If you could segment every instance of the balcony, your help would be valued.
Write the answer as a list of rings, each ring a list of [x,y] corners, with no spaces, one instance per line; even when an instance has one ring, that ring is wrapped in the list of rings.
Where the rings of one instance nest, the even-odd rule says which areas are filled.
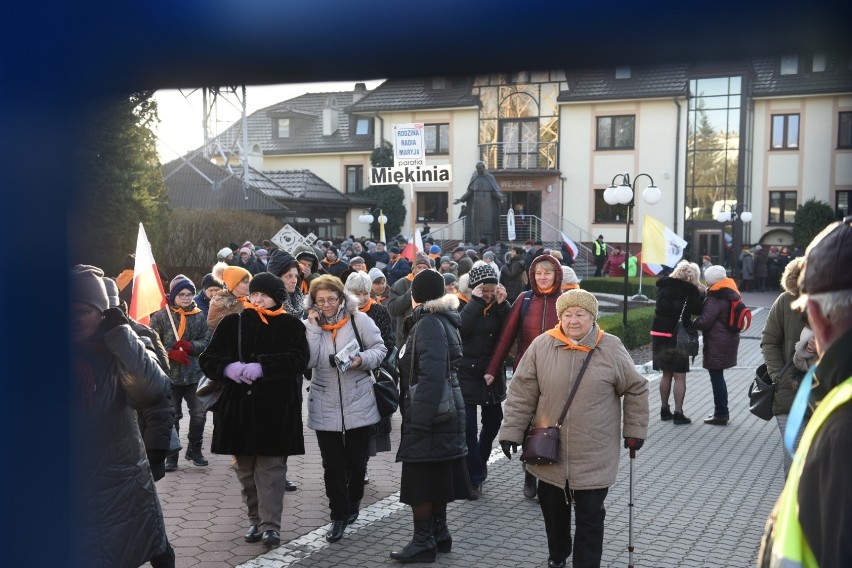
[[[499,143],[480,144],[480,159],[485,163],[487,168],[492,171],[499,170],[557,170],[557,142],[504,142]]]

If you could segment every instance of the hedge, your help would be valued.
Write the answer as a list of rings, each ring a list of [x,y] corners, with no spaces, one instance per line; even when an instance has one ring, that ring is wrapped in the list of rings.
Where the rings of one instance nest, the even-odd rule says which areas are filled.
[[[580,283],[581,288],[593,293],[603,293],[623,295],[624,291],[624,281],[623,277],[600,277],[598,278],[589,278],[583,279]],[[656,299],[656,294],[657,290],[655,277],[642,276],[642,293],[650,299]],[[639,277],[633,277],[628,279],[628,296],[632,296],[638,293],[639,289]]]
[[[615,313],[602,316],[597,320],[603,330],[620,338],[625,346],[629,350],[649,344],[651,340],[650,332],[655,312],[655,307],[628,308],[628,324],[626,333],[623,324],[623,312]]]

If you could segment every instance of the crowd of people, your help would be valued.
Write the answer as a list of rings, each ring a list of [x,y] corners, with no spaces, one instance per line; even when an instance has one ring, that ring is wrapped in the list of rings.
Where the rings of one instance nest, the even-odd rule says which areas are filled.
[[[133,525],[110,523],[121,511],[91,511],[91,537],[112,530],[114,546],[99,546],[95,566],[175,566],[154,482],[178,467],[179,450],[173,448],[186,404],[189,419],[185,459],[197,467],[207,467],[203,438],[207,412],[195,390],[203,377],[218,385],[210,452],[230,456],[246,508],[245,542],[279,547],[284,492],[299,489],[287,479],[287,458],[304,453],[303,397],[307,397],[307,428],[314,431],[321,456],[330,525],[325,540],[337,543],[359,515],[370,456],[391,450],[391,417],[381,417],[374,396],[372,371],[385,363],[397,370],[400,394],[401,436],[395,460],[402,463],[400,501],[412,508],[412,541],[389,556],[399,563],[430,561],[453,546],[446,513],[449,501],[479,499],[488,476],[488,463],[495,441],[510,460],[532,427],[554,425],[563,407],[573,404],[560,431],[558,461],[548,464],[525,464],[523,496],[538,499],[545,525],[549,567],[600,566],[604,538],[605,498],[615,479],[622,448],[641,449],[648,434],[648,386],[619,338],[600,329],[598,299],[583,288],[562,254],[531,241],[523,247],[458,247],[446,254],[431,241],[409,261],[398,244],[351,239],[335,244],[322,242],[285,251],[268,242],[223,248],[198,287],[184,274],[168,280],[167,305],[143,325],[127,317],[126,275],[110,280],[97,267],[74,266],[73,332],[77,355],[76,398],[87,432],[110,423],[109,436],[132,441],[103,448],[87,445],[92,470],[110,463],[126,465],[122,497],[139,511]],[[724,370],[735,367],[739,334],[725,323],[732,303],[742,298],[741,289],[723,267],[682,261],[658,281],[656,312],[651,331],[654,369],[660,371],[661,420],[690,425],[684,409],[689,355],[676,344],[678,323],[703,331],[703,364],[710,378],[715,406],[704,423],[723,427],[730,420]],[[761,343],[770,373],[778,379],[775,414],[783,437],[797,385],[832,340],[849,336],[826,311],[848,310],[848,289],[825,284],[807,268],[807,255],[786,264],[779,282],[785,288],[773,307]],[[804,300],[826,319],[810,326],[794,306]],[[795,466],[818,467],[798,457],[784,465],[804,487],[809,479]],[[826,396],[851,369],[842,369],[831,382],[820,380],[814,396]],[[612,274],[615,255],[607,253],[597,268]],[[847,290],[844,298],[821,301],[821,291]],[[803,425],[797,437],[822,452]],[[91,476],[87,490],[101,492],[98,475]],[[809,545],[822,553],[834,542]],[[575,401],[568,393],[583,380]],[[832,433],[846,428],[833,418]],[[809,514],[823,520],[826,514],[813,508]],[[813,424],[812,407],[802,423]],[[571,535],[571,508],[577,525]]]

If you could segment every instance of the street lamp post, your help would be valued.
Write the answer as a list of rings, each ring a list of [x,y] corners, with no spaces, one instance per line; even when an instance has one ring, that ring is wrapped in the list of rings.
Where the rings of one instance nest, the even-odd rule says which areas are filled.
[[[650,175],[642,173],[635,176],[632,184],[628,173],[615,175],[610,186],[605,189],[603,197],[606,203],[610,205],[626,205],[626,214],[625,218],[626,230],[625,247],[626,255],[624,277],[623,304],[623,323],[625,332],[627,328],[629,262],[630,256],[630,222],[635,201],[634,186],[637,179],[644,176],[651,182],[643,192],[643,200],[652,206],[661,200],[661,192],[655,185]],[[621,184],[616,187],[615,182],[620,176]]]
[[[362,214],[358,218],[360,222],[367,224],[371,226],[374,221],[378,221],[380,228],[380,235],[379,239],[383,241],[385,240],[384,235],[384,227],[388,220],[380,208],[369,209],[371,208],[365,208]],[[374,233],[370,227],[371,234],[371,238],[374,237]],[[377,217],[374,217],[374,213],[377,213]]]
[[[737,268],[736,256],[741,248],[741,239],[740,237],[741,231],[737,231],[736,226],[737,221],[744,223],[749,223],[753,217],[751,212],[747,211],[737,211],[735,203],[725,206],[723,205],[722,210],[716,214],[716,220],[722,224],[722,246],[724,254],[725,241],[724,234],[725,225],[729,222],[732,226],[732,263],[731,270],[734,277],[738,277]]]

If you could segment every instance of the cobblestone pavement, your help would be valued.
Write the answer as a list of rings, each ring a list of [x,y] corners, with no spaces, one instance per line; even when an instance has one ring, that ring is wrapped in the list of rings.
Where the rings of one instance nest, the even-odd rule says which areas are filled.
[[[756,311],[752,327],[741,337],[738,366],[726,372],[732,421],[726,427],[703,425],[702,420],[713,408],[709,377],[697,357],[688,378],[685,412],[695,422],[683,427],[659,421],[658,375],[645,369],[650,383],[650,437],[634,461],[634,565],[648,567],[753,567],[764,523],[783,485],[780,436],[774,422],[764,422],[748,413],[747,388],[760,361],[759,336],[775,294],[745,294],[746,303]],[[313,431],[305,429],[306,455],[289,458],[289,477],[300,489],[285,496],[281,547],[267,552],[258,544],[246,544],[242,537],[247,525],[238,483],[230,466],[230,456],[207,455],[211,465],[200,469],[181,458],[180,467],[157,484],[171,541],[180,567],[366,567],[394,565],[387,553],[405,545],[411,537],[411,509],[398,503],[400,465],[394,462],[395,452],[382,453],[370,460],[369,473],[361,515],[339,543],[329,544],[323,539],[329,521],[319,453]],[[435,566],[547,566],[547,552],[543,523],[537,501],[522,496],[523,475],[518,460],[508,460],[495,449],[480,500],[450,503],[447,520],[454,537],[453,552],[439,555]],[[607,497],[603,567],[628,565],[629,457],[624,451],[618,476]],[[394,449],[398,446],[399,415],[392,440]],[[213,420],[208,420],[205,444],[208,448]]]

